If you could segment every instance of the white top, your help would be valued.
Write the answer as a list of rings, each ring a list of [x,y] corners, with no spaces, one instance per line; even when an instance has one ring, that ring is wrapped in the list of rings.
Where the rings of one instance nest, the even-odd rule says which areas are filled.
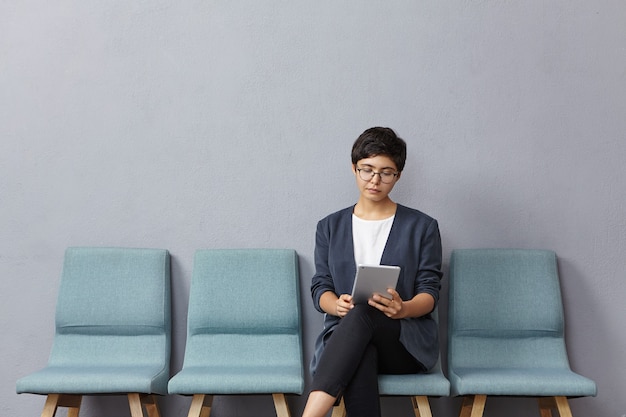
[[[395,215],[382,220],[363,220],[353,214],[352,218],[353,234],[353,240],[355,260],[356,264],[362,264],[379,265],[388,239]]]

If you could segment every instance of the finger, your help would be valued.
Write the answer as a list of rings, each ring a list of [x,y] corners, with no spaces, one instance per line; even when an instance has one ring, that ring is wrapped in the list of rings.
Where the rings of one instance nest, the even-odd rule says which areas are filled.
[[[394,301],[393,297],[391,298],[384,297],[385,301],[385,305],[388,307],[392,307],[394,303]]]
[[[379,299],[378,300],[373,297],[368,300],[368,304],[373,307],[383,312],[387,309],[387,306],[381,302],[383,301]]]
[[[380,294],[376,293],[374,293],[372,297],[373,300],[377,303],[383,306],[388,306],[390,301],[390,297],[384,296]]]

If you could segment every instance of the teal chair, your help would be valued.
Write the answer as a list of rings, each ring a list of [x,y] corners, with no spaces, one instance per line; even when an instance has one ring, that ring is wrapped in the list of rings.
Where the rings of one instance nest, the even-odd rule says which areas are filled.
[[[555,252],[543,250],[489,249],[463,249],[452,251],[449,276],[448,361],[452,395],[465,396],[460,416],[478,417],[483,414],[487,396],[538,397],[541,417],[549,417],[555,408],[562,417],[571,416],[568,397],[596,396],[596,384],[591,380],[573,372],[570,368],[564,338],[564,318]]]
[[[27,393],[47,395],[42,417],[53,417],[58,407],[68,407],[68,417],[78,417],[82,395],[123,394],[128,397],[132,417],[143,416],[144,405],[150,417],[160,416],[155,394],[166,394],[169,375],[170,347],[170,258],[166,249],[94,248],[81,247],[66,250],[56,310],[55,332],[52,350],[46,368],[17,380],[16,389],[18,394]]]
[[[426,373],[418,374],[409,374],[397,375],[381,374],[378,379],[379,393],[382,396],[405,396],[411,398],[413,410],[416,417],[432,417],[432,414],[429,401],[429,397],[444,397],[450,395],[450,383],[443,373],[439,358],[436,365]],[[346,417],[345,405],[342,398],[340,403],[333,408],[332,417]],[[438,321],[438,314],[436,309],[433,313],[434,318]]]
[[[213,250],[198,250],[195,255],[190,289],[186,345],[182,370],[171,379],[168,386],[169,393],[193,396],[188,417],[210,416],[213,397],[219,395],[272,394],[277,415],[283,417],[290,416],[285,394],[302,394],[304,386],[302,353],[301,318],[298,265],[296,251],[284,249],[217,249]]]

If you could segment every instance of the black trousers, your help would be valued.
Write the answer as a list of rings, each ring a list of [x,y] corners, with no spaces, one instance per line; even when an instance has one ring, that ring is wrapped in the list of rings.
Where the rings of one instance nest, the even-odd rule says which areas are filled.
[[[354,417],[381,417],[378,387],[378,374],[404,374],[425,372],[425,367],[409,353],[399,340],[400,332],[400,321],[389,318],[378,310],[366,304],[359,304],[354,307],[340,322],[333,331],[326,344],[313,378],[312,391],[323,391],[336,397],[342,394],[345,402],[347,414]]]

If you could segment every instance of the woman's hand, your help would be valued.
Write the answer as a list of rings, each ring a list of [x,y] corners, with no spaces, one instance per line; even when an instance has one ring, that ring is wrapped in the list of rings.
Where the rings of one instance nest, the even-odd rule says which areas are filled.
[[[352,302],[352,296],[348,294],[341,294],[337,300],[336,299],[335,315],[342,318],[355,306]]]
[[[368,301],[369,305],[376,308],[382,312],[387,316],[394,319],[398,319],[403,318],[403,301],[397,291],[390,288],[386,290],[390,294],[391,298],[384,297],[378,294],[374,294]]]

